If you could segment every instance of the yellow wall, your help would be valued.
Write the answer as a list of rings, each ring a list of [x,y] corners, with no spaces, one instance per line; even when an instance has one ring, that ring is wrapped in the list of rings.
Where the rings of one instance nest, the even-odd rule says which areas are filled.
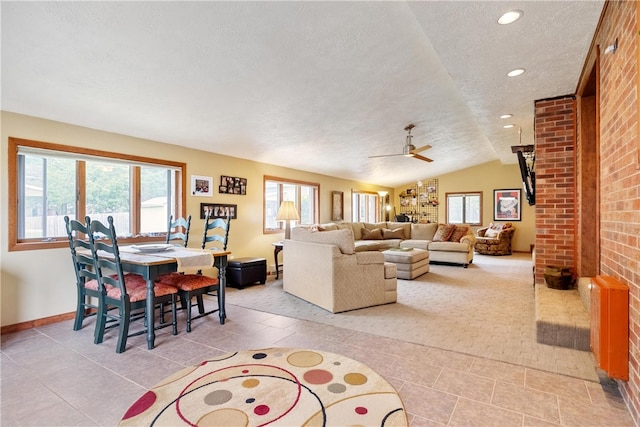
[[[404,186],[396,190],[365,183],[340,179],[181,147],[7,112],[0,112],[1,136],[0,163],[2,174],[0,179],[1,189],[0,277],[1,327],[74,311],[76,297],[73,272],[68,248],[8,252],[8,208],[7,145],[9,136],[27,139],[70,145],[183,162],[187,163],[187,178],[190,185],[190,175],[212,176],[215,184],[219,182],[220,175],[237,176],[248,179],[247,194],[243,196],[214,193],[212,197],[187,196],[187,213],[193,215],[191,247],[199,246],[203,222],[199,217],[200,202],[214,202],[238,205],[238,219],[232,222],[229,245],[233,257],[265,257],[269,266],[273,265],[273,242],[283,239],[283,234],[262,234],[263,175],[320,183],[320,222],[331,222],[331,191],[344,191],[344,216],[348,221],[351,217],[351,189],[371,191],[387,190],[395,203],[399,203],[395,196]],[[448,191],[484,191],[484,223],[488,224],[492,219],[492,189],[521,188],[517,165],[502,166],[498,161],[439,177],[439,192],[441,200]],[[523,203],[522,223],[516,223],[515,250],[529,250],[529,244],[533,242],[533,209]],[[439,217],[444,219],[444,207],[441,203]]]
[[[352,189],[374,191],[392,189],[383,187],[290,169],[152,141],[115,134],[2,111],[0,119],[2,136],[0,158],[2,172],[1,183],[1,192],[0,275],[1,325],[5,326],[74,311],[76,298],[73,271],[68,248],[9,252],[7,237],[8,224],[7,145],[9,136],[40,141],[70,145],[183,162],[187,164],[188,189],[191,175],[211,176],[216,184],[222,175],[248,178],[247,195],[231,195],[214,193],[212,197],[187,196],[187,213],[193,216],[190,246],[199,247],[204,222],[199,217],[200,202],[238,204],[238,219],[232,221],[228,249],[233,253],[232,257],[265,257],[269,266],[273,264],[273,243],[284,238],[284,234],[263,234],[263,175],[320,183],[320,222],[331,222],[331,191],[344,191],[344,217],[351,218],[350,196]]]
[[[482,192],[483,207],[482,216],[482,222],[485,226],[493,221],[493,192],[497,189],[522,189],[522,183],[518,163],[505,165],[498,161],[493,161],[473,167],[464,169],[448,174],[436,177],[426,177],[421,180],[426,182],[430,178],[438,178],[438,194],[440,203],[438,207],[438,218],[440,223],[446,222],[446,194],[456,192]],[[521,221],[512,221],[516,229],[512,246],[515,251],[530,252],[530,247],[535,241],[535,206],[529,206],[522,191],[522,202]],[[416,184],[412,182],[395,188],[395,194],[399,194],[407,188]],[[393,201],[397,212],[400,212],[400,202],[397,196]]]

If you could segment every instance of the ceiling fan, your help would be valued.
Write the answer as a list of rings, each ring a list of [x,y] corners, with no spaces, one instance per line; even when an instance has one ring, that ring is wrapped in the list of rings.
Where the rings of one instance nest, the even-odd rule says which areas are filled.
[[[408,124],[404,129],[407,133],[406,139],[406,143],[403,148],[403,152],[395,154],[375,155],[369,156],[369,158],[387,157],[396,156],[402,156],[411,157],[428,162],[434,161],[417,153],[432,148],[431,145],[426,145],[416,148],[411,142],[412,137],[411,130],[416,126],[412,124]]]

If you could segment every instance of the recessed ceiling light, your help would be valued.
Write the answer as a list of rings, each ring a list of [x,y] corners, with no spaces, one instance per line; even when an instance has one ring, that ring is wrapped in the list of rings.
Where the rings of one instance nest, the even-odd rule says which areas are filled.
[[[515,125],[513,124],[506,124],[508,125],[504,125],[503,128],[507,129],[515,127]]]
[[[519,10],[514,10],[505,13],[499,18],[497,22],[502,25],[505,25],[510,24],[516,21],[522,17],[523,16],[523,12]]]
[[[504,114],[500,116],[501,119],[505,119],[513,117],[513,115],[511,114]]]
[[[507,76],[512,77],[514,77],[522,75],[525,71],[526,70],[522,68],[518,68],[518,69],[511,70],[511,71],[507,73]]]

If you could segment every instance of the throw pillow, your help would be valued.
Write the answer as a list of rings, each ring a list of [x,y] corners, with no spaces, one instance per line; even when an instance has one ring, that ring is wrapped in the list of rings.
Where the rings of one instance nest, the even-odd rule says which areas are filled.
[[[312,232],[317,232],[326,231],[326,229],[322,226],[318,225],[314,225],[310,227]]]
[[[404,230],[401,228],[397,228],[392,230],[388,229],[382,229],[382,234],[384,239],[404,239]]]
[[[499,233],[499,231],[491,227],[487,229],[484,234],[484,237],[491,238],[496,238]]]
[[[449,241],[454,242],[460,242],[461,238],[462,238],[468,234],[469,227],[465,226],[456,226],[455,230],[454,230],[449,239]]]
[[[362,228],[362,240],[382,240],[383,238],[382,231],[380,228],[376,228],[371,230],[365,229],[367,228]]]
[[[439,224],[435,234],[432,241],[437,242],[444,242],[448,241],[454,231],[456,227],[454,224]]]

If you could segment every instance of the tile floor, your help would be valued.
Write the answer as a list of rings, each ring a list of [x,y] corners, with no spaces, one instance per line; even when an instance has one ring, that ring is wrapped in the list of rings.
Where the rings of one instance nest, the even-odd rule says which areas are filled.
[[[2,336],[1,351],[0,426],[115,426],[129,406],[148,388],[184,366],[195,364],[211,356],[242,349],[256,349],[276,346],[319,349],[344,355],[365,363],[382,375],[399,391],[412,426],[630,426],[633,422],[614,383],[604,381],[600,384],[479,357],[409,343],[332,326],[280,316],[229,305],[227,323],[219,326],[216,315],[196,321],[190,335],[181,329],[179,335],[172,336],[167,328],[158,332],[155,350],[147,351],[144,336],[130,337],[126,353],[115,354],[115,337],[112,332],[100,346],[92,343],[93,319],[81,330],[74,333],[71,320]]]

